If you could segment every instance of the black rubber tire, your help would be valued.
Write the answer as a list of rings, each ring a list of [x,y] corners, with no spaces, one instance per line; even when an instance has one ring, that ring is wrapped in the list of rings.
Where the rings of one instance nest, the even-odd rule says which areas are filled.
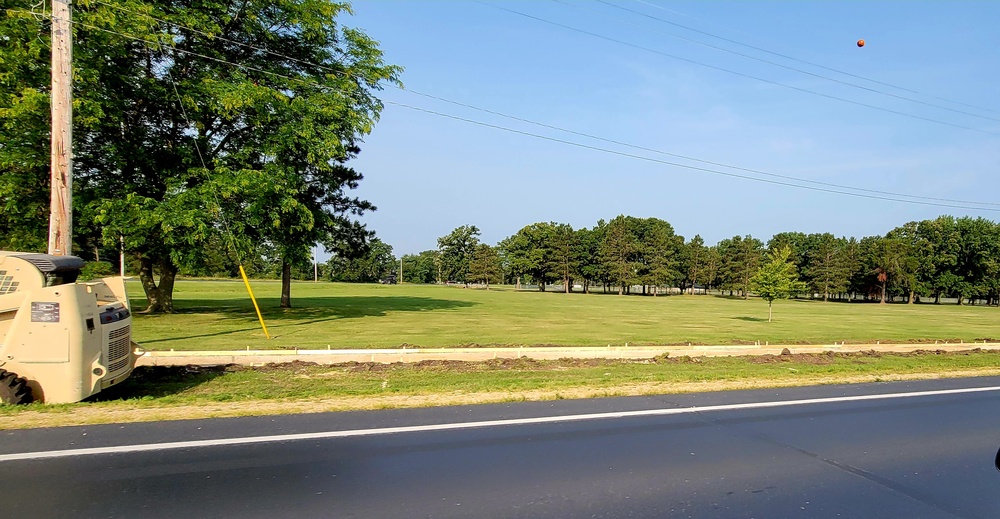
[[[23,377],[19,377],[14,373],[0,369],[0,403],[13,405],[28,404],[33,401],[33,397],[31,389],[27,382]]]

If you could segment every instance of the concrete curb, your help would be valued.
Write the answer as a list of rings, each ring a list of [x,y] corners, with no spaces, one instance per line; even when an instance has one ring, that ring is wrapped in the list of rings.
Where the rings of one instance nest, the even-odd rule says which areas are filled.
[[[779,355],[786,349],[793,353],[806,353],[875,351],[890,353],[902,353],[920,350],[953,352],[974,349],[1000,351],[1000,343],[886,344],[840,344],[829,345],[722,345],[662,346],[552,347],[421,348],[382,349],[272,350],[220,351],[146,351],[138,358],[136,366],[219,365],[223,364],[260,365],[301,361],[322,364],[334,364],[352,362],[376,362],[380,363],[415,362],[431,360],[478,361],[500,359],[529,358],[539,360],[554,360],[562,358],[593,359],[646,359],[666,354],[672,357],[687,356],[709,356]]]

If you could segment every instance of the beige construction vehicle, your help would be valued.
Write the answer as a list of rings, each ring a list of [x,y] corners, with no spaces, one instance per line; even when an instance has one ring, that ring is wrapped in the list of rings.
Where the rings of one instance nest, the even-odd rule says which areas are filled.
[[[136,345],[131,341],[131,314],[123,277],[111,277],[89,282],[76,282],[85,261],[77,257],[30,253],[0,251],[0,403],[17,404],[39,401],[50,403],[78,402],[126,379],[134,369]]]

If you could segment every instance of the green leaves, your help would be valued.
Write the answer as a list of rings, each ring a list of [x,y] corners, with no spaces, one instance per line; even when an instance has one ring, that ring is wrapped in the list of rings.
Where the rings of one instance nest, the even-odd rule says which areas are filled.
[[[465,225],[455,229],[448,235],[438,238],[439,257],[441,262],[443,281],[466,282],[470,267],[470,263],[475,250],[479,243],[480,230],[475,225]]]
[[[799,280],[795,265],[792,260],[792,251],[789,246],[785,245],[769,253],[764,264],[759,268],[754,276],[749,280],[749,289],[769,303],[769,323],[771,320],[770,309],[774,300],[787,298],[806,290],[806,284]]]
[[[328,0],[251,0],[235,3],[210,0],[193,3],[170,0],[77,0],[74,13],[75,161],[78,244],[117,246],[123,235],[127,250],[145,263],[142,272],[152,272],[155,265],[198,264],[208,244],[237,242],[241,256],[258,249],[249,243],[268,243],[283,258],[294,263],[305,261],[317,241],[353,256],[369,233],[349,218],[374,209],[371,203],[346,195],[363,177],[344,163],[358,155],[360,138],[371,132],[383,104],[374,96],[382,81],[397,82],[401,68],[386,64],[376,42],[358,29],[342,28],[336,20],[350,5]],[[33,4],[26,0],[13,0],[0,19],[0,197],[0,208],[25,217],[5,219],[0,229],[6,243],[33,248],[45,235],[47,220],[35,214],[47,203],[49,46],[48,22],[29,13]],[[224,216],[237,236],[221,239]]]

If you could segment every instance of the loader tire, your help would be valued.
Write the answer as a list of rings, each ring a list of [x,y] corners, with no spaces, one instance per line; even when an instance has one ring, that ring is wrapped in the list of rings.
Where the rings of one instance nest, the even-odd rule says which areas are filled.
[[[32,403],[33,399],[32,391],[23,377],[19,377],[14,373],[0,369],[0,403],[15,405]]]

